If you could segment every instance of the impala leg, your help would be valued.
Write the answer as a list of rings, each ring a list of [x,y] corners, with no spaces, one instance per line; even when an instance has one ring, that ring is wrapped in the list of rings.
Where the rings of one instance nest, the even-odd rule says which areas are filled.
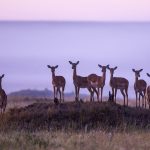
[[[142,97],[142,106],[144,109],[145,105],[145,96],[143,95],[145,95],[143,90]]]
[[[149,110],[150,108],[150,100],[148,94],[146,98],[148,104]]]
[[[59,91],[58,86],[55,91],[56,94],[55,94],[58,99],[58,93]]]
[[[98,92],[94,86],[93,89],[93,94],[95,92],[97,96],[97,100],[99,101],[99,96]],[[93,97],[94,99],[94,94]]]
[[[59,87],[59,89],[60,101],[61,103],[61,89]]]
[[[135,90],[136,100],[136,109],[137,107],[137,92]]]
[[[80,95],[79,97],[80,87],[78,87],[77,89],[78,101],[80,97]]]
[[[4,113],[7,105],[7,95],[5,98],[4,111]]]
[[[141,98],[142,96],[142,109],[144,106],[144,99],[143,92],[141,92],[140,95]]]
[[[117,92],[117,88],[115,88],[115,104],[116,102],[116,98]]]
[[[127,107],[128,105],[128,88],[126,88],[125,91],[126,96],[127,100]]]
[[[55,94],[55,86],[53,86],[54,94],[54,100],[56,95]]]
[[[102,99],[103,91],[103,86],[101,89],[101,101],[102,103]]]
[[[140,106],[140,98],[141,96],[139,92],[139,94],[139,108]]]
[[[114,100],[116,104],[114,92],[114,88],[112,88],[112,93],[114,96]]]
[[[146,102],[147,104],[146,97],[146,89],[144,92],[144,96],[145,106],[146,109]]]
[[[140,95],[142,98],[142,108],[144,108],[144,96],[142,91]]]
[[[147,108],[147,99],[145,95],[145,108]]]
[[[100,90],[98,86],[98,97],[97,98],[99,102],[99,100]]]
[[[88,88],[88,89],[90,93],[90,101],[92,102],[93,97],[93,93],[91,88]]]
[[[95,102],[94,101],[94,89],[93,91],[91,87],[90,91],[91,89],[91,101]]]
[[[145,90],[144,95],[145,107],[146,109],[147,105],[146,96],[146,92]]]
[[[63,103],[64,101],[64,87],[62,87],[62,93]]]
[[[77,100],[77,86],[75,86],[75,100]]]
[[[149,108],[150,110],[150,98],[148,96],[148,100]]]
[[[124,100],[124,107],[125,105],[125,94],[123,90],[120,90],[123,96]]]
[[[93,97],[93,93],[92,88],[88,88],[88,90],[90,94],[90,100],[92,103]]]

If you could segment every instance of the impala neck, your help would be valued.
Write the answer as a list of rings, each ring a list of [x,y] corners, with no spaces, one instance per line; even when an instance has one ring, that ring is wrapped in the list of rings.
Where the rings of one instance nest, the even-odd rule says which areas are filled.
[[[76,70],[76,68],[74,68],[73,71],[73,79],[75,79],[77,75]]]
[[[113,78],[113,74],[111,74],[111,81]]]
[[[103,72],[102,76],[103,78],[103,83],[105,83],[106,77],[106,72]]]
[[[55,77],[55,72],[52,72],[52,79],[56,78]]]
[[[2,88],[2,80],[0,80],[0,91]]]
[[[138,77],[135,77],[135,83],[137,83],[138,79]]]
[[[113,74],[111,74],[110,79],[110,84],[112,87],[112,84]]]

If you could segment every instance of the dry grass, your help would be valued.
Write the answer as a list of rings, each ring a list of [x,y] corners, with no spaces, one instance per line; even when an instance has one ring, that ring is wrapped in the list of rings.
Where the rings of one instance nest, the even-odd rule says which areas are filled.
[[[18,108],[25,107],[34,103],[49,103],[53,102],[53,100],[46,98],[38,98],[24,97],[9,96],[8,97],[8,102],[6,110],[7,109],[8,110],[12,108]]]
[[[67,102],[56,107],[51,100],[43,99],[37,99],[19,98],[17,99],[9,99],[7,112],[3,115],[0,115],[0,150],[44,150],[149,150],[150,148],[150,131],[149,133],[150,125],[150,111],[143,109],[138,109],[131,107],[124,107],[118,104],[108,103],[109,102],[97,103],[98,102],[92,103],[88,102],[84,103]],[[122,103],[122,100],[117,102]]]
[[[150,145],[149,138],[150,140],[150,135],[148,132],[140,131],[136,131],[128,133],[126,132],[116,132],[112,133],[110,132],[108,133],[104,131],[98,130],[94,130],[87,133],[83,132],[65,132],[61,131],[53,132],[42,131],[34,133],[20,132],[18,132],[0,133],[0,149],[3,150],[9,150],[13,149],[18,150],[24,149],[22,150],[35,150],[33,149],[40,150],[148,150],[150,149]]]
[[[15,108],[13,107],[17,108],[24,107],[30,105],[34,103],[43,103],[43,102],[47,103],[51,103],[52,102],[53,104],[53,100],[48,98],[36,98],[26,97],[22,97],[10,96],[9,95],[8,100],[7,110],[11,108]],[[133,99],[129,99],[129,106],[134,107],[136,106],[136,101]],[[121,99],[117,99],[117,103],[121,105],[123,105],[123,100]],[[66,100],[65,101],[67,102],[74,101],[74,98],[72,97]],[[85,101],[83,102],[87,102],[89,101],[89,97],[85,97],[83,100]],[[103,101],[107,101],[109,99],[106,97],[105,96]],[[148,105],[147,103],[147,107],[148,109]],[[94,101],[97,102],[97,100]]]

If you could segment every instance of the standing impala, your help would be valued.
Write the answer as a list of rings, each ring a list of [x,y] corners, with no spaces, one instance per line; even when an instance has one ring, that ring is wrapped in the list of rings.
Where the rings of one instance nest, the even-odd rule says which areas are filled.
[[[1,113],[5,112],[6,107],[7,103],[7,96],[5,92],[2,88],[2,78],[4,77],[4,73],[1,77],[0,75],[0,103]]]
[[[84,77],[77,75],[76,68],[79,63],[79,61],[78,61],[75,63],[74,63],[70,61],[68,62],[72,65],[73,73],[73,81],[75,88],[75,100],[79,100],[79,94],[80,88],[87,88],[89,90],[90,94],[91,98],[90,96],[91,101],[95,99],[93,99],[94,97],[93,96],[93,92],[91,87],[90,86],[88,82],[87,77]],[[95,90],[96,93],[96,89],[94,87],[93,90]]]
[[[54,91],[54,100],[57,96],[57,95],[59,91],[60,99],[60,103],[61,101],[61,97],[63,100],[64,103],[64,91],[66,82],[64,77],[62,76],[56,76],[55,73],[55,69],[58,68],[58,64],[57,66],[53,66],[47,65],[47,67],[51,69],[52,75],[52,83]],[[62,91],[61,93],[61,89],[62,87]]]
[[[150,86],[148,86],[147,89],[147,100],[149,107],[150,110]],[[147,72],[147,76],[150,77],[150,74],[148,73]]]
[[[125,99],[127,99],[127,107],[128,105],[128,91],[129,81],[127,79],[120,77],[113,77],[114,72],[117,68],[118,67],[110,68],[108,66],[108,68],[110,71],[110,76],[111,74],[110,79],[110,85],[112,89],[112,94],[114,95],[115,103],[116,101],[116,97],[118,88],[120,90],[124,98],[124,107],[125,105]],[[124,92],[125,90],[125,94]]]
[[[135,74],[135,79],[134,88],[136,96],[136,108],[137,106],[138,92],[139,94],[139,108],[140,106],[140,98],[142,95],[142,108],[144,106],[144,102],[146,91],[147,84],[144,80],[140,79],[141,80],[137,79],[140,77],[140,73],[143,69],[138,70],[132,69],[132,70]],[[146,100],[145,102],[145,108],[146,106]]]
[[[105,66],[99,65],[98,63],[98,65],[102,70],[102,76],[98,76],[95,74],[90,74],[88,77],[88,78],[89,85],[90,83],[92,87],[93,86],[98,89],[98,93],[97,98],[99,102],[99,98],[100,88],[101,90],[101,103],[102,101],[103,89],[105,85],[106,75],[106,69],[109,68],[109,65]]]

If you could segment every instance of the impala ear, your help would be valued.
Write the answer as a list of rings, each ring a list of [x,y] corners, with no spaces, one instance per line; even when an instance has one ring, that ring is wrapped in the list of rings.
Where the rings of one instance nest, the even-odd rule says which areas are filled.
[[[109,69],[109,65],[107,65],[106,68]]]
[[[49,65],[47,65],[48,68],[53,68]]]
[[[143,71],[143,69],[140,69],[139,72]]]
[[[113,69],[116,70],[118,67],[117,66]]]
[[[147,72],[147,76],[150,77],[150,74],[148,73]]]
[[[77,61],[76,65],[80,64],[79,63],[79,61]]]
[[[70,64],[74,64],[70,61],[69,62]]]
[[[110,66],[108,65],[106,66],[108,70],[110,70]]]
[[[1,77],[3,78],[5,76],[4,73]]]
[[[58,68],[58,64],[57,66],[56,64],[55,69]]]
[[[99,67],[102,68],[102,65],[98,64]]]
[[[133,72],[136,72],[135,69],[132,69]]]

